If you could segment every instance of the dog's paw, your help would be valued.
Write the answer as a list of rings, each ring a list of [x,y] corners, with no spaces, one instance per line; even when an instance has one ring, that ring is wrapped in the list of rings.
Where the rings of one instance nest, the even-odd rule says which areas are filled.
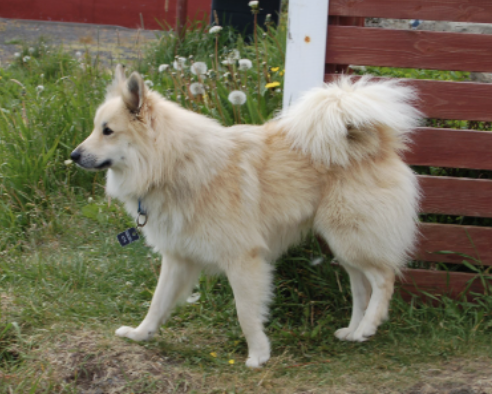
[[[336,331],[334,335],[340,340],[352,340],[350,339],[353,333],[353,331],[351,328],[347,327],[343,328],[342,328]]]
[[[135,341],[146,341],[152,339],[154,332],[152,331],[137,329],[135,329],[131,327],[126,326],[122,326],[116,330],[115,335],[121,337],[125,337],[131,339]]]
[[[263,354],[250,354],[247,359],[246,362],[246,366],[250,368],[261,368],[263,364],[264,364],[269,360],[270,356],[270,352],[269,351]]]
[[[360,324],[359,327],[346,339],[352,341],[363,342],[368,340],[376,333],[377,329],[377,327],[373,325]]]

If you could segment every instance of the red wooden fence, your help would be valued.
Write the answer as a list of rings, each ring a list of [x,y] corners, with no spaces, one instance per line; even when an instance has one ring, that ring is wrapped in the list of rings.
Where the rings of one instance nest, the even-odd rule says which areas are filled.
[[[326,81],[332,80],[349,65],[403,67],[457,71],[471,71],[492,72],[492,35],[384,29],[364,27],[364,17],[407,19],[419,19],[492,23],[492,2],[477,0],[330,0],[328,36],[326,55]],[[405,155],[406,162],[413,165],[492,170],[492,132],[422,127],[415,132],[413,149]],[[466,82],[450,82],[407,79],[407,83],[414,85],[418,89],[420,98],[419,108],[430,118],[462,120],[492,121],[492,85]],[[420,242],[414,257],[418,261],[441,262],[460,265],[464,259],[459,253],[468,255],[480,260],[483,265],[492,265],[492,227],[483,227],[424,223],[421,227]],[[418,176],[423,192],[422,213],[427,213],[492,218],[492,180],[429,176]],[[417,288],[436,293],[446,293],[456,297],[471,283],[470,291],[485,291],[479,280],[472,281],[475,274],[417,269],[408,270],[401,283],[403,288],[412,292]],[[452,254],[435,253],[443,250],[456,252]]]
[[[178,1],[187,5],[185,15],[191,20],[204,18],[206,14],[210,14],[211,0],[126,0],[115,1],[111,0],[45,0],[41,1],[35,0],[0,0],[0,17],[18,19],[88,23],[124,26],[131,28],[162,29],[158,22],[166,22],[174,27],[176,23]]]

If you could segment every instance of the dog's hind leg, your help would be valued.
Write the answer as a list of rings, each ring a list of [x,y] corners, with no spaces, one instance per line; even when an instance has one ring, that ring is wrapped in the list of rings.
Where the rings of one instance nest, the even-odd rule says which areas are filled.
[[[263,323],[267,316],[268,312],[268,304],[271,298],[272,288],[272,274],[273,268],[262,258],[253,254],[253,257],[236,261],[227,268],[226,273],[234,293],[238,317],[243,332],[246,338],[249,352],[246,363],[247,367],[258,368],[270,358],[270,344],[268,339],[263,330]]]
[[[341,340],[345,340],[355,332],[363,318],[371,296],[371,285],[361,271],[348,265],[342,263],[342,265],[349,275],[353,302],[352,314],[349,326],[338,330],[334,333],[336,337]]]
[[[381,266],[379,267],[371,267],[364,270],[365,276],[371,285],[372,293],[368,306],[362,319],[354,333],[348,336],[346,339],[360,342],[365,341],[375,334],[378,327],[388,316],[389,303],[391,299],[394,289],[395,274],[392,268]]]
[[[125,337],[138,341],[147,340],[151,339],[158,330],[160,325],[168,318],[179,299],[189,294],[200,273],[200,267],[194,263],[171,256],[164,255],[162,261],[161,269],[157,287],[154,293],[149,310],[145,318],[137,328],[123,326],[116,330],[116,336]]]

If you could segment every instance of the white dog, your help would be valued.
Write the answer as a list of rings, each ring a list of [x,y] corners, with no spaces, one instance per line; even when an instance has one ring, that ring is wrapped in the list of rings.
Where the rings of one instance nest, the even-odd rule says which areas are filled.
[[[81,167],[91,170],[108,169],[106,193],[122,201],[130,215],[136,217],[144,210],[148,221],[143,230],[147,242],[163,255],[159,281],[147,316],[137,328],[120,327],[115,335],[139,341],[150,339],[169,316],[177,301],[189,293],[203,269],[218,269],[226,274],[233,289],[239,320],[249,348],[247,366],[258,367],[270,358],[270,344],[263,328],[272,294],[273,262],[311,228],[325,239],[337,259],[349,273],[353,298],[353,310],[350,324],[334,333],[341,340],[364,341],[374,335],[379,325],[387,316],[389,302],[393,292],[395,273],[404,265],[415,239],[419,191],[415,175],[402,161],[399,154],[406,146],[409,132],[416,126],[420,113],[409,104],[416,97],[411,88],[402,86],[394,81],[372,81],[365,76],[356,82],[348,78],[308,92],[295,106],[279,117],[261,126],[244,125],[225,128],[216,121],[185,109],[147,88],[139,74],[134,72],[127,80],[122,67],[118,66],[113,84],[108,88],[106,100],[96,112],[93,133],[72,152],[72,159]]]

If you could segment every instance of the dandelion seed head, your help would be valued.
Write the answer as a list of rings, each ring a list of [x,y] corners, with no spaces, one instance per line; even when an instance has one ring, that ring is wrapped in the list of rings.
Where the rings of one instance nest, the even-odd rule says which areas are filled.
[[[206,63],[202,62],[194,62],[190,69],[193,74],[198,75],[202,75],[206,73],[208,69]]]
[[[229,94],[228,99],[233,105],[242,105],[246,103],[247,99],[247,97],[245,93],[241,91],[237,90],[233,91]]]
[[[167,70],[169,67],[169,65],[167,64],[161,64],[158,68],[158,70],[159,72],[163,72]]]
[[[217,25],[218,26],[214,26],[210,28],[209,33],[212,34],[217,34],[223,29],[222,27]]]
[[[43,91],[44,90],[44,86],[43,85],[39,85],[36,87],[36,91],[39,93]]]
[[[189,89],[191,93],[195,96],[199,95],[203,95],[205,92],[204,85],[198,82],[196,82],[191,84],[190,83]]]
[[[248,59],[240,59],[239,62],[239,70],[244,71],[251,69],[253,64],[252,65],[252,61]]]
[[[146,80],[144,81],[145,85],[149,88],[151,88],[155,85],[154,84],[151,80]]]
[[[29,56],[24,56],[23,58],[23,62],[27,62],[32,58]]]
[[[35,50],[33,47],[30,47],[28,50],[29,53],[32,54],[36,51]]]
[[[21,56],[22,55],[18,52],[15,52],[14,55],[15,58],[20,58]]]
[[[252,8],[257,8],[259,4],[259,1],[251,1],[247,4]]]
[[[187,59],[183,57],[176,57],[176,59],[173,63],[173,65],[174,69],[179,70],[183,70],[185,66],[186,62]]]

